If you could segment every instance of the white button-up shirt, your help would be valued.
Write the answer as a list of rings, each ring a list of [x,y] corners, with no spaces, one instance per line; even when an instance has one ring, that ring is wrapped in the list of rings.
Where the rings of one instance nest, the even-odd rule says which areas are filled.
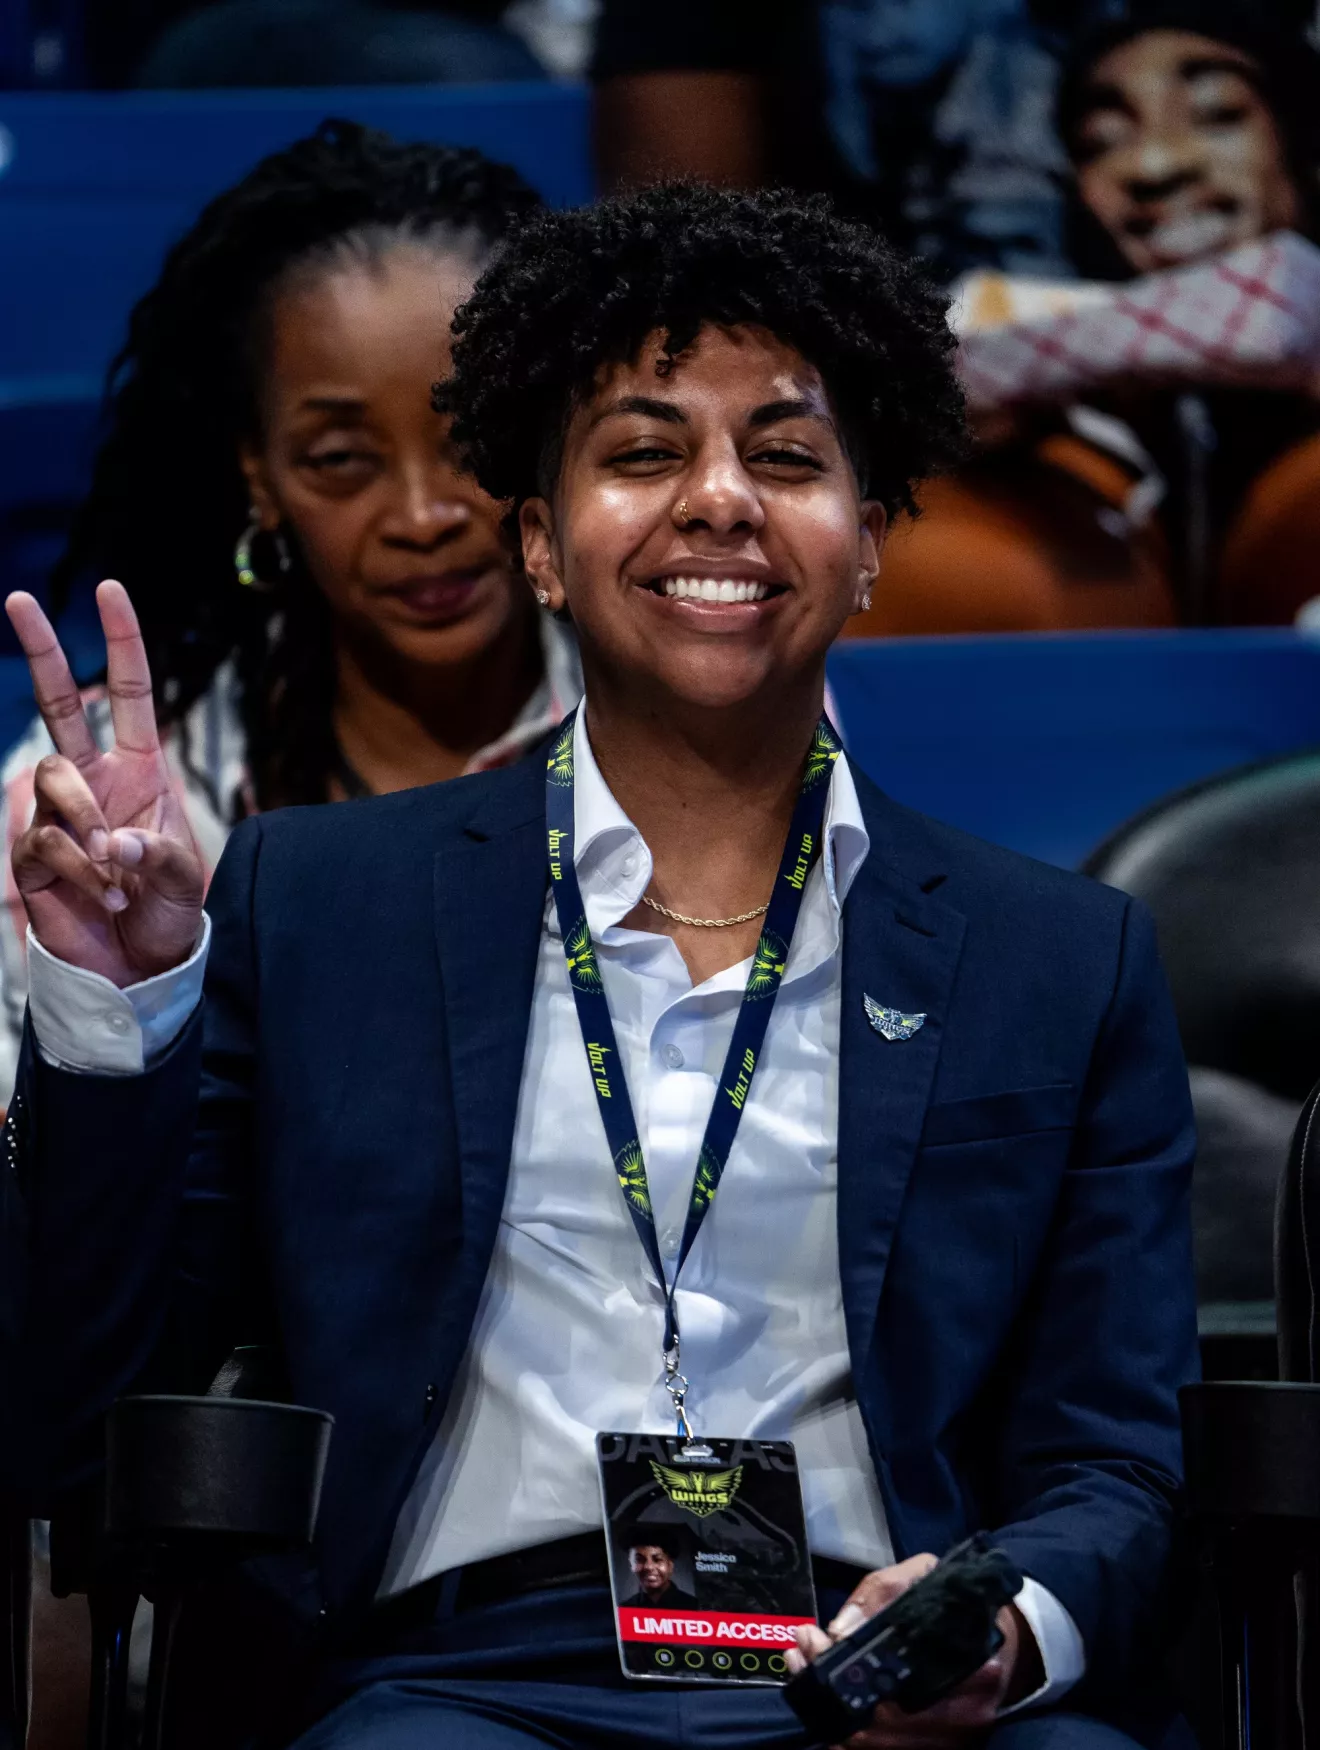
[[[673,1431],[674,1415],[662,1382],[663,1299],[620,1192],[593,1090],[552,898],[547,899],[505,1207],[471,1345],[431,1458],[401,1515],[384,1581],[389,1590],[473,1560],[601,1524],[594,1441],[598,1430]],[[813,1550],[874,1567],[892,1560],[892,1548],[851,1384],[837,1256],[836,1201],[841,902],[870,845],[850,774],[838,760],[828,802],[824,854],[809,877],[784,976],[723,1180],[682,1273],[676,1301],[692,1422],[704,1434],[796,1440]],[[661,1252],[673,1269],[699,1149],[748,976],[747,960],[695,986],[671,937],[622,926],[651,881],[652,854],[604,784],[580,721],[575,748],[575,864],[642,1143]]]
[[[547,898],[505,1204],[475,1327],[441,1427],[399,1517],[380,1589],[390,1594],[447,1569],[601,1525],[594,1441],[599,1430],[673,1430],[661,1366],[664,1302],[620,1193],[588,1069],[552,897]],[[847,758],[839,757],[830,783],[823,852],[810,877],[753,1084],[721,1184],[683,1271],[676,1297],[690,1412],[699,1433],[795,1441],[812,1551],[873,1569],[894,1559],[885,1513],[852,1385],[836,1241],[842,904],[870,845]],[[695,986],[672,938],[622,925],[651,881],[652,854],[601,778],[581,717],[575,747],[575,864],[639,1129],[662,1253],[673,1270],[700,1145],[749,971],[747,960]],[[122,992],[97,976],[68,967],[31,942],[32,1014],[42,1054],[74,1070],[129,1073],[170,1044],[199,995],[207,936],[187,966]],[[1065,1607],[1030,1578],[1017,1601],[1040,1646],[1048,1682],[1032,1703],[1060,1696],[1084,1671],[1083,1643]]]

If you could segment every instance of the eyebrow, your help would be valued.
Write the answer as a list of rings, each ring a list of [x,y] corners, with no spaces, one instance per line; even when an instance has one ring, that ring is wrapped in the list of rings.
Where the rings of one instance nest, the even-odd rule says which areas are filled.
[[[593,428],[606,419],[621,414],[635,414],[671,424],[684,425],[689,423],[687,416],[675,403],[647,396],[624,396],[608,403],[597,412],[590,423]],[[787,398],[766,403],[752,410],[748,417],[749,427],[760,428],[785,419],[798,417],[814,419],[834,430],[834,421],[806,398]]]
[[[753,427],[757,428],[793,418],[808,418],[824,424],[833,431],[834,420],[806,398],[790,398],[767,403],[753,410],[747,422]]]
[[[623,414],[636,414],[673,424],[688,424],[687,417],[678,406],[673,403],[655,398],[642,396],[624,396],[611,401],[597,411],[591,421],[592,428],[610,417]]]
[[[1258,70],[1252,62],[1227,56],[1200,55],[1188,57],[1178,63],[1178,77],[1185,82],[1209,75],[1231,74],[1243,78],[1251,83],[1260,76]]]
[[[359,412],[366,406],[365,398],[348,396],[339,397],[327,396],[314,396],[305,398],[299,405],[304,410],[332,413]]]
[[[1184,58],[1177,64],[1176,77],[1185,84],[1206,76],[1227,74],[1239,77],[1251,84],[1257,84],[1259,77],[1258,70],[1252,61],[1225,55],[1197,55]],[[1103,111],[1119,111],[1132,116],[1136,112],[1120,86],[1108,80],[1091,83],[1086,88],[1075,126],[1083,126],[1092,114]]]

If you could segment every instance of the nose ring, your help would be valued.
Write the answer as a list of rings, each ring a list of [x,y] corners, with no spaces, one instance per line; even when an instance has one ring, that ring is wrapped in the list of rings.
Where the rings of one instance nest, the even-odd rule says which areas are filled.
[[[675,518],[680,528],[686,527],[690,520],[687,500],[683,499],[675,508]]]

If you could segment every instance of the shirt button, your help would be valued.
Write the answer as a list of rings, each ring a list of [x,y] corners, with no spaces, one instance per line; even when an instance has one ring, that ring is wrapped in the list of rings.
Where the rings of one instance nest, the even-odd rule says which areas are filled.
[[[670,1227],[665,1230],[662,1236],[662,1242],[665,1252],[672,1255],[677,1253],[682,1235],[677,1227]]]
[[[119,1012],[107,1014],[105,1018],[107,1027],[115,1034],[123,1035],[129,1032],[131,1025],[130,1019]]]
[[[681,1069],[686,1061],[683,1053],[675,1044],[668,1044],[663,1049],[662,1057],[665,1063],[670,1069]]]
[[[622,865],[622,872],[626,877],[630,877],[635,873],[637,866],[637,860],[636,856],[630,853],[623,858]]]

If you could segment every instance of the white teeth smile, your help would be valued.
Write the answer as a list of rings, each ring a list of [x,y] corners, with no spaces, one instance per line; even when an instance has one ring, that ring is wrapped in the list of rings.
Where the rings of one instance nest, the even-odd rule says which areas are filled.
[[[1215,211],[1181,214],[1164,220],[1151,229],[1145,239],[1148,247],[1167,259],[1186,260],[1227,247],[1233,240],[1235,221],[1232,215]]]
[[[770,587],[759,582],[670,577],[663,580],[665,595],[672,597],[724,603],[758,602],[768,598]]]

